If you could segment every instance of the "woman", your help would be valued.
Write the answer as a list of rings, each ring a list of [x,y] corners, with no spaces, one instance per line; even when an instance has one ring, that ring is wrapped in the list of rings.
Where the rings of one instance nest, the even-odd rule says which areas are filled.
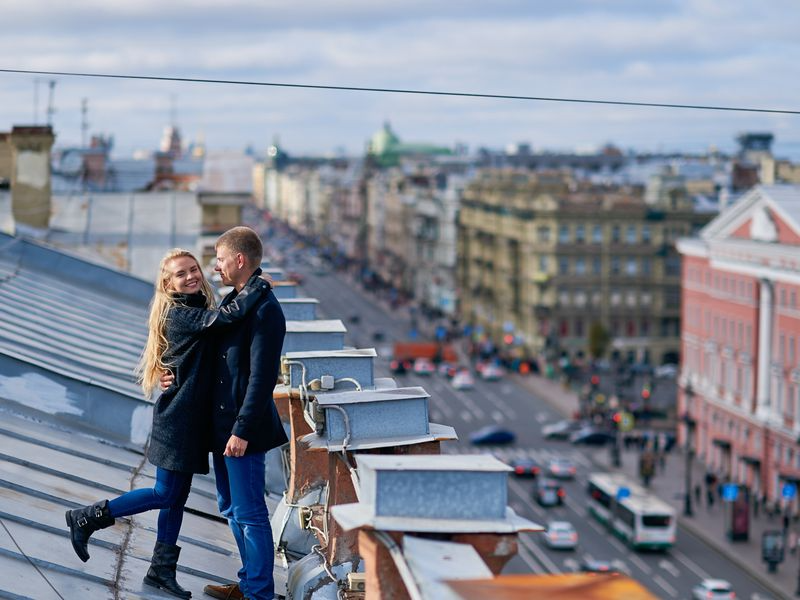
[[[242,290],[230,304],[218,310],[214,309],[213,294],[195,257],[187,251],[174,248],[162,260],[149,315],[149,335],[138,370],[145,395],[150,397],[162,373],[170,369],[175,378],[171,386],[163,392],[154,406],[152,429],[147,452],[148,459],[157,467],[155,487],[130,491],[116,498],[66,512],[66,520],[71,532],[73,549],[85,563],[89,558],[86,544],[94,531],[113,525],[116,518],[159,508],[157,539],[150,567],[143,582],[182,598],[191,598],[191,592],[183,589],[176,581],[176,569],[180,548],[176,545],[193,473],[209,473],[208,456],[210,447],[211,417],[210,399],[205,396],[207,368],[203,365],[207,347],[205,332],[228,325],[243,318],[271,288],[265,280],[259,279]]]

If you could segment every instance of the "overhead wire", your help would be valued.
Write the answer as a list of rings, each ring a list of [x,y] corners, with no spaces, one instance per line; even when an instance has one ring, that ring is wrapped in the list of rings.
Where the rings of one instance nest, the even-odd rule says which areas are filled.
[[[341,91],[415,95],[510,100],[545,102],[664,108],[737,112],[795,115],[800,115],[800,110],[677,103],[612,100],[583,98],[537,96],[416,89],[316,84],[204,78],[86,72],[54,71],[0,68],[0,73],[112,79],[230,85]]]

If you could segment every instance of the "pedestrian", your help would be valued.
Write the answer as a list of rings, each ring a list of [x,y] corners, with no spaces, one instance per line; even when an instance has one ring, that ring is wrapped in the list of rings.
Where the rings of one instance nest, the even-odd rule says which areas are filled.
[[[706,495],[707,507],[709,508],[713,507],[714,503],[714,496],[713,489],[709,487],[709,488],[706,489]]]
[[[698,506],[700,505],[702,492],[700,484],[696,484],[694,487],[694,491],[695,501]]]
[[[252,281],[235,302],[217,310],[213,309],[213,293],[195,257],[188,251],[174,248],[161,261],[148,321],[148,337],[139,368],[140,382],[146,396],[150,397],[164,369],[172,370],[174,383],[160,395],[154,406],[152,428],[147,453],[149,461],[156,466],[156,482],[153,488],[135,489],[116,498],[65,512],[74,551],[84,562],[89,559],[88,542],[93,532],[113,525],[117,518],[160,508],[155,548],[144,582],[184,599],[192,596],[176,582],[176,571],[180,548],[176,544],[183,517],[183,511],[194,473],[208,473],[208,455],[210,448],[211,407],[206,392],[206,347],[210,332],[242,319],[268,293],[269,285],[265,280]]]
[[[237,583],[225,585],[206,584],[204,592],[212,597],[227,599],[271,600],[274,596],[273,566],[274,562],[274,545],[264,493],[266,451],[289,442],[273,400],[273,391],[278,379],[281,352],[286,328],[284,315],[274,294],[268,292],[242,322],[219,333],[215,338],[214,380],[211,386],[213,431],[212,438],[213,457],[219,511],[228,521],[242,560]],[[222,308],[229,304],[261,274],[260,265],[264,248],[256,232],[247,227],[235,227],[222,234],[216,244],[216,267],[223,284],[235,288],[221,302]],[[161,377],[162,388],[170,378]]]

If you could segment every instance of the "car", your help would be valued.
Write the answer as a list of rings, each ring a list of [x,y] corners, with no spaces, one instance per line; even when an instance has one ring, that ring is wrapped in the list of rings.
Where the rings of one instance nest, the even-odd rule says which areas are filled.
[[[404,374],[411,370],[412,366],[411,362],[408,360],[393,359],[390,363],[390,370],[392,374]]]
[[[512,431],[497,425],[488,425],[475,431],[470,434],[470,442],[475,445],[503,445],[513,443],[516,437]]]
[[[543,426],[541,431],[545,439],[563,440],[567,440],[572,433],[580,429],[585,426],[580,421],[570,420],[563,420],[549,424]]]
[[[377,330],[372,333],[372,340],[375,342],[383,342],[385,339],[385,334],[386,333],[381,330]]]
[[[609,432],[590,427],[586,427],[572,433],[569,438],[570,442],[576,445],[588,445],[601,446],[614,441],[615,436]]]
[[[608,561],[595,559],[586,557],[580,562],[580,570],[589,573],[615,573],[617,570],[612,563]]]
[[[458,370],[457,366],[451,363],[443,362],[439,364],[437,369],[440,374],[445,376],[451,378],[455,375]]]
[[[521,477],[537,477],[541,470],[540,466],[535,460],[528,458],[523,458],[519,459],[514,459],[508,464],[513,470],[514,475]]]
[[[413,370],[415,374],[425,376],[433,374],[436,370],[435,366],[431,360],[427,358],[420,357],[415,359],[413,366]]]
[[[466,370],[461,370],[456,373],[453,377],[452,382],[454,389],[459,390],[469,390],[474,388],[474,380],[471,374]]]
[[[573,525],[567,521],[551,521],[547,526],[544,536],[545,543],[549,548],[563,550],[574,550],[578,542],[578,535]]]
[[[538,478],[534,490],[535,500],[542,506],[554,506],[563,504],[565,493],[562,487],[554,480],[550,478]]]
[[[698,600],[731,600],[735,599],[735,594],[730,583],[728,581],[720,579],[705,579],[699,584],[692,588],[692,598]]]
[[[547,469],[548,472],[552,477],[560,479],[572,479],[575,477],[577,470],[575,463],[570,459],[562,457],[557,457],[552,459],[548,462]]]
[[[654,372],[656,378],[674,379],[678,373],[678,365],[671,363],[667,363],[657,367]]]
[[[498,365],[492,363],[485,366],[480,372],[481,378],[487,381],[496,381],[502,378],[504,374],[504,370]]]

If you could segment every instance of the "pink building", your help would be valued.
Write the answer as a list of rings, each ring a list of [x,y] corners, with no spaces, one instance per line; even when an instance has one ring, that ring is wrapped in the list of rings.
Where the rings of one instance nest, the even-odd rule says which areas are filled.
[[[678,412],[684,417],[680,433],[682,443],[691,432],[693,447],[705,464],[726,479],[747,485],[751,491],[772,501],[780,499],[784,483],[800,483],[800,254],[800,185],[757,186],[708,224],[696,239],[682,239],[677,244],[682,257],[682,358]]]

